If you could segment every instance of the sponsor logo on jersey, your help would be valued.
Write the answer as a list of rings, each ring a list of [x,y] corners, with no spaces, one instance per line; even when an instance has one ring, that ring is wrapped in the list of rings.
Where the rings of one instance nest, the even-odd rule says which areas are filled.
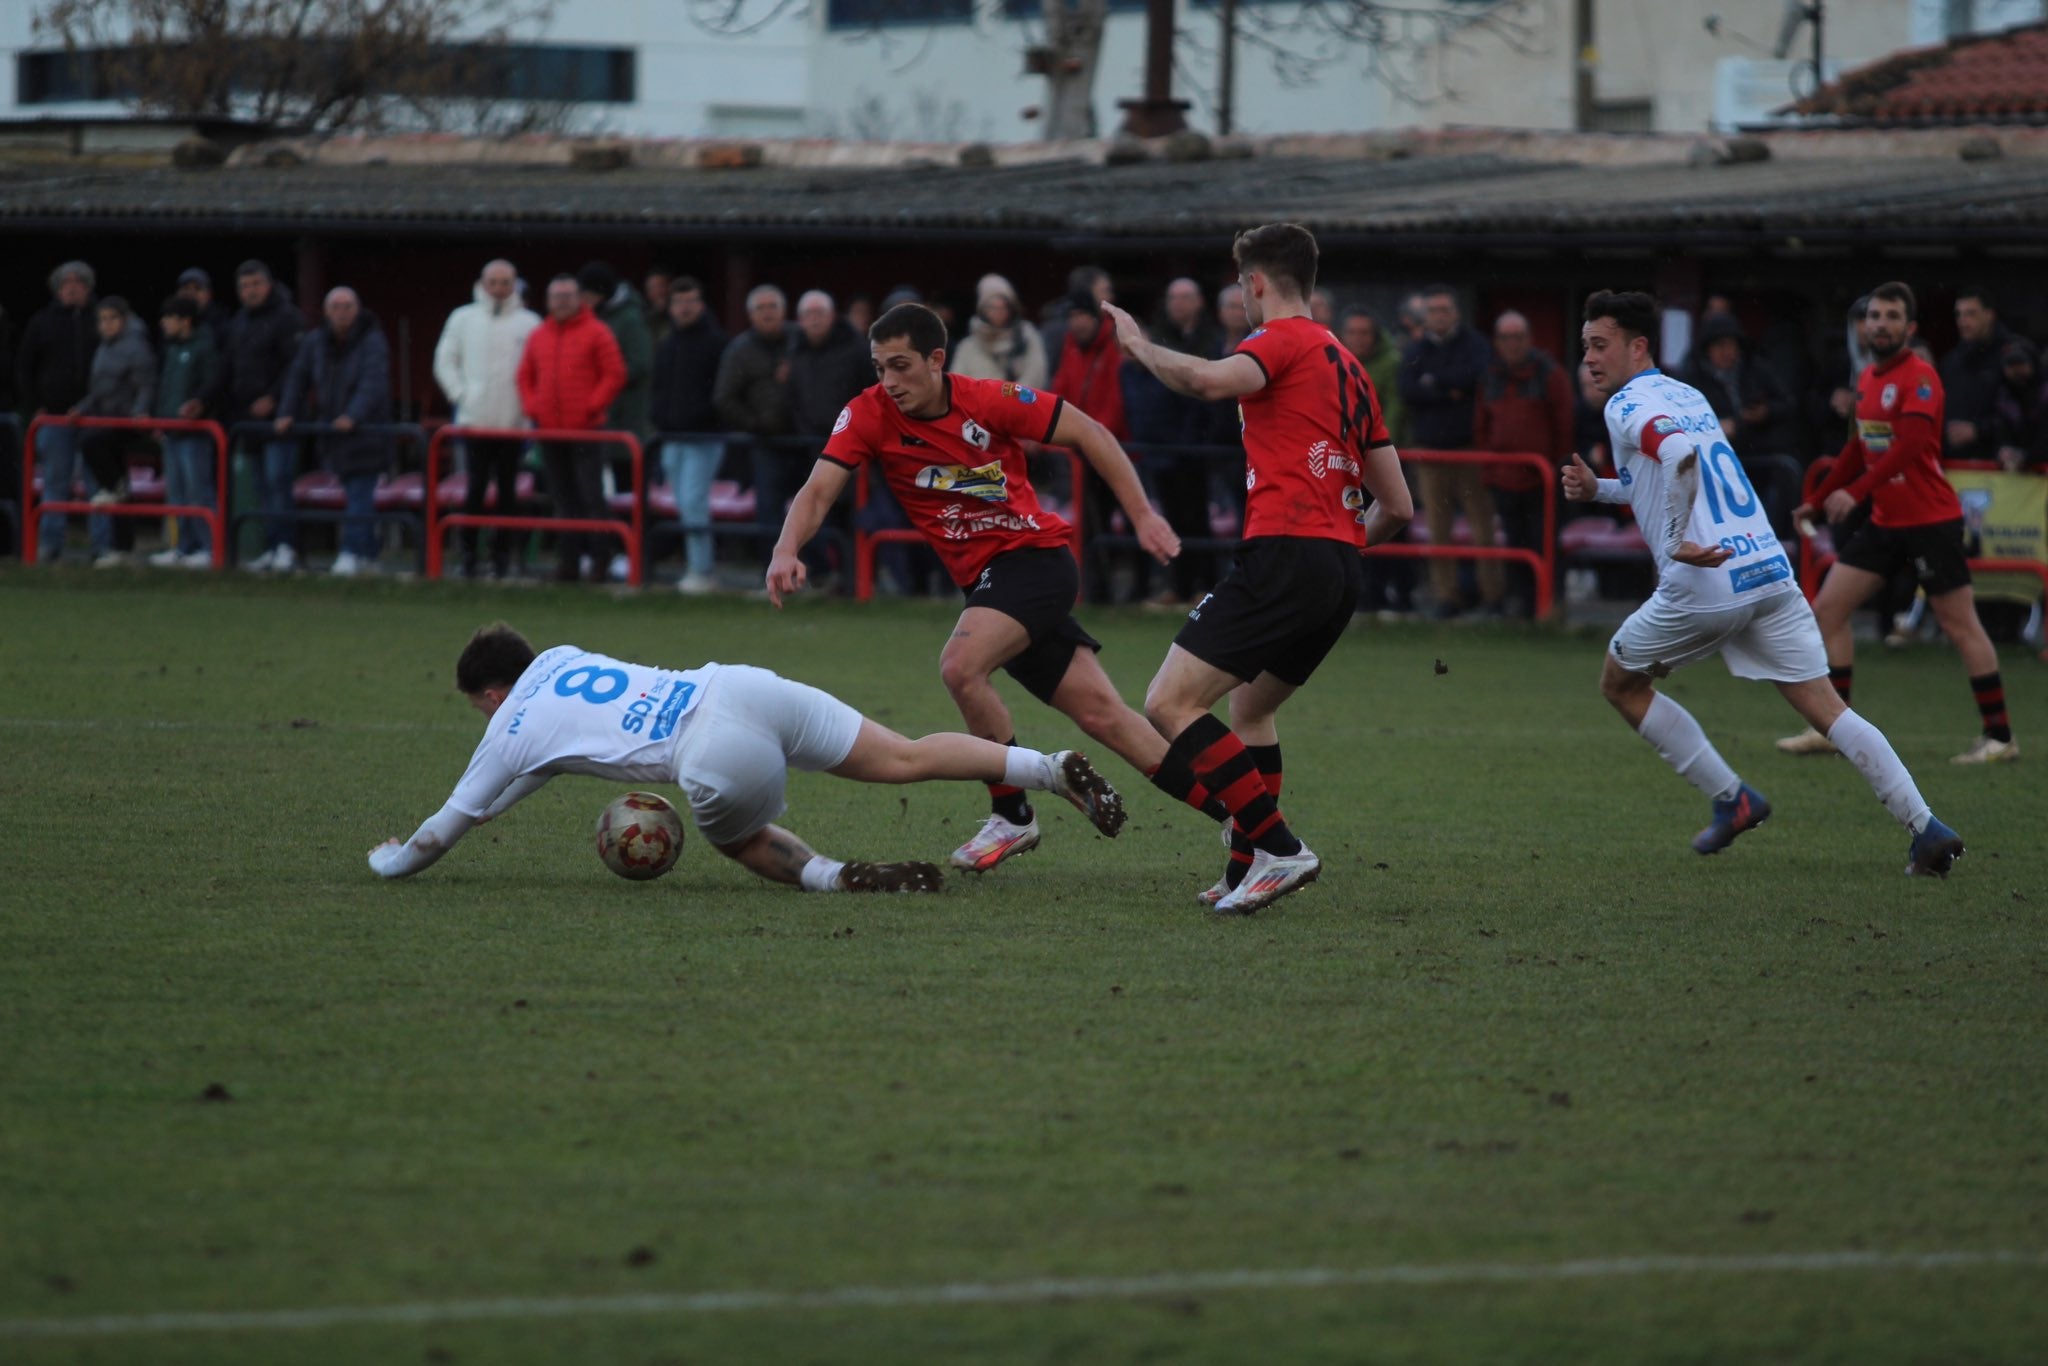
[[[689,710],[696,696],[697,686],[694,681],[678,681],[660,707],[648,736],[652,740],[662,740],[672,735],[678,722],[684,713]]]
[[[1318,479],[1323,478],[1327,472],[1329,462],[1328,457],[1329,442],[1325,440],[1313,443],[1307,454],[1307,462],[1311,474]]]
[[[985,452],[990,448],[992,439],[989,432],[969,417],[963,420],[961,431],[962,438],[976,448]]]
[[[1005,382],[1001,387],[1001,396],[1007,399],[1013,398],[1020,403],[1028,405],[1035,403],[1037,398],[1036,391],[1025,385]]]
[[[1343,489],[1342,497],[1344,507],[1355,514],[1354,520],[1361,525],[1366,522],[1366,500],[1363,488],[1350,484]]]
[[[836,435],[844,431],[849,427],[852,420],[850,406],[846,406],[841,409],[835,420],[831,434]]]
[[[1882,455],[1888,451],[1892,438],[1892,423],[1880,420],[1866,419],[1859,422],[1859,434],[1868,452],[1873,455]]]
[[[976,468],[958,465],[942,466],[928,466],[918,472],[914,481],[919,488],[940,492],[948,492],[992,502],[1007,502],[1007,476],[1000,462],[991,462]]]
[[[1632,485],[1633,481],[1633,477],[1631,471],[1624,465],[1619,472],[1619,482],[1625,487]]]
[[[1618,415],[1618,420],[1624,421],[1638,411],[1641,405],[1631,400],[1623,406]]]
[[[1041,530],[1035,517],[1004,511],[978,511],[961,504],[950,504],[939,510],[939,534],[947,540],[965,540],[982,533],[1001,530]]]
[[[1789,563],[1784,556],[1779,555],[1763,562],[1730,569],[1729,576],[1733,591],[1738,594],[1791,578],[1792,573]]]
[[[923,439],[912,434],[905,433],[900,436],[900,444],[906,448],[916,447],[921,448],[930,446],[928,442]]]
[[[1887,383],[1882,390],[1880,396],[1880,406],[1888,410],[1895,406],[1898,394],[1897,384]]]

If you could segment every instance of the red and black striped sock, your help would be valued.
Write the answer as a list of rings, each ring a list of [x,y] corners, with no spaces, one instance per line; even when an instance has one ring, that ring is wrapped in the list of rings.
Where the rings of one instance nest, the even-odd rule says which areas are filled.
[[[2011,742],[2012,736],[2000,672],[1994,671],[1985,675],[1972,677],[1969,681],[1980,713],[1984,735],[2000,742]]]
[[[1283,778],[1280,745],[1276,743],[1271,745],[1247,745],[1246,750],[1263,780],[1268,793],[1277,803],[1281,795]],[[1226,885],[1233,889],[1237,887],[1252,862],[1253,846],[1233,823],[1231,829],[1231,851],[1225,874]]]
[[[991,783],[987,785],[990,796],[992,812],[1015,825],[1029,824],[1033,816],[1033,810],[1024,789],[1001,783]],[[1003,743],[1009,747],[1015,747],[1017,743],[1014,736]]]
[[[1190,767],[1170,749],[1166,757],[1146,775],[1155,787],[1171,797],[1201,812],[1219,823],[1229,820],[1230,813],[1204,783],[1198,780]]]
[[[1293,835],[1246,748],[1221,720],[1206,714],[1185,728],[1169,747],[1169,763],[1176,758],[1187,764],[1198,780],[1207,786],[1229,811],[1237,826],[1255,847],[1281,857],[1298,852],[1302,845]]]
[[[1834,666],[1830,664],[1828,677],[1830,682],[1845,705],[1851,703],[1851,697],[1853,678],[1853,665]]]

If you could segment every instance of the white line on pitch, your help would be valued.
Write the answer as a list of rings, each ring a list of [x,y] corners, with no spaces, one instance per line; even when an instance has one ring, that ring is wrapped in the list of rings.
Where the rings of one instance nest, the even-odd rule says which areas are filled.
[[[977,1306],[1136,1298],[1254,1290],[1297,1290],[1444,1285],[1478,1282],[1549,1282],[1685,1274],[1731,1275],[1865,1271],[1933,1271],[1994,1267],[2048,1269],[2048,1251],[1967,1251],[1908,1253],[1837,1251],[1747,1256],[1649,1256],[1542,1263],[1490,1263],[1165,1273],[1127,1278],[1039,1278],[1020,1281],[802,1291],[747,1290],[596,1297],[519,1298],[262,1311],[132,1314],[56,1319],[0,1321],[0,1339],[106,1337],[182,1332],[256,1332],[363,1326],[402,1326],[465,1321],[573,1318],[587,1316],[664,1316],[772,1310]]]

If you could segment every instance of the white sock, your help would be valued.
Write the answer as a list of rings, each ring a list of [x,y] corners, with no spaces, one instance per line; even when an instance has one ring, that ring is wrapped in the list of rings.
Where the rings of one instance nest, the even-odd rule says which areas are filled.
[[[1660,692],[1655,694],[1638,732],[1677,773],[1713,800],[1731,800],[1741,787],[1739,777],[1713,747],[1694,718],[1683,707]]]
[[[1054,759],[1049,754],[1013,745],[1007,749],[1003,782],[1008,785],[1029,790],[1048,791],[1054,787]]]
[[[1922,832],[1932,814],[1910,774],[1882,732],[1852,710],[1845,710],[1827,733],[1830,741],[1854,763],[1888,811],[1915,836]]]
[[[801,871],[801,883],[804,890],[814,892],[835,892],[843,890],[839,880],[845,862],[833,860],[821,855],[814,855]]]

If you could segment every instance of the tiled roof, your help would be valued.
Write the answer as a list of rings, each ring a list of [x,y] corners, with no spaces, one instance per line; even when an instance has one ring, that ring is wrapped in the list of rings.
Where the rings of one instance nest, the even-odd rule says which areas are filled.
[[[1845,73],[1839,80],[1792,107],[1795,112],[1890,124],[1985,122],[2048,122],[2048,24],[2034,24],[1994,33],[1958,37],[1941,46],[1906,50]]]
[[[1327,236],[1373,244],[1510,245],[1537,240],[1649,244],[1881,238],[1946,242],[2038,235],[2048,227],[2048,156],[1965,161],[1949,153],[1866,152],[1718,165],[1583,166],[1470,155],[1383,160],[1288,157],[1111,166],[1064,163],[974,169],[933,165],[880,169],[619,170],[405,165],[214,170],[0,170],[0,229],[369,232],[404,230],[476,236],[525,231],[833,239],[871,242],[907,232],[929,238],[1224,239],[1248,223],[1291,217]]]

